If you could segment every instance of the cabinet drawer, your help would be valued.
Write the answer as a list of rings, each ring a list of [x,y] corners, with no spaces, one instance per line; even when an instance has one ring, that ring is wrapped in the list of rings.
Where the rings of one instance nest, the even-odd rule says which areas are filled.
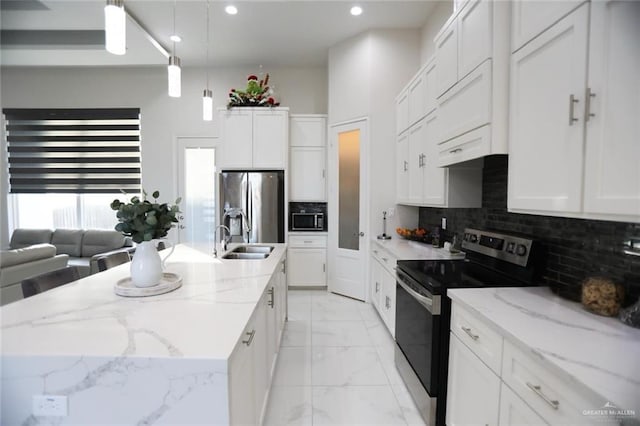
[[[451,327],[451,331],[464,343],[496,374],[500,376],[500,370],[502,359],[502,352],[503,340],[502,336],[487,325],[480,319],[464,308],[459,305],[454,303],[452,307]]]
[[[443,142],[489,123],[491,119],[491,76],[492,60],[487,60],[438,99],[439,108],[440,134],[437,142]]]
[[[289,235],[289,247],[295,247],[302,248],[306,247],[313,248],[326,248],[327,244],[327,235]]]
[[[387,251],[378,247],[375,244],[372,249],[372,255],[383,267],[386,271],[395,277],[395,270],[397,259],[396,257]]]
[[[504,343],[504,361],[502,371],[502,378],[504,382],[549,424],[607,424],[606,418],[590,418],[582,414],[584,410],[602,408],[607,401],[598,398],[586,390],[579,388],[577,384],[564,381],[553,372],[546,368],[541,362],[508,341]],[[618,424],[615,422],[610,422],[609,424]]]
[[[532,425],[544,425],[548,424],[506,385],[502,382],[500,392],[500,402],[499,425],[517,425],[521,426]]]
[[[443,167],[479,158],[492,154],[491,149],[491,125],[489,124],[443,143],[438,146],[438,166]]]

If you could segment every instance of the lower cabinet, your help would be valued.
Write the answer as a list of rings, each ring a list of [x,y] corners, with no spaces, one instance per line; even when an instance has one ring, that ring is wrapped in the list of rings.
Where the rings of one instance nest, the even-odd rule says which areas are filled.
[[[451,426],[458,425],[480,424],[485,425],[497,425],[498,421],[501,379],[486,365],[463,343],[451,332],[449,359],[446,424]]]
[[[375,307],[391,335],[395,337],[395,316],[396,282],[394,270],[397,260],[393,255],[379,248],[373,248],[370,269],[371,267],[371,288],[370,293],[373,306]]]
[[[314,287],[327,285],[327,235],[290,234],[288,252],[289,262],[288,285],[291,286]]]
[[[499,423],[502,425],[543,425],[548,424],[504,383],[503,383],[501,386]]]
[[[273,275],[229,361],[229,393],[230,423],[234,425],[254,425],[261,424],[268,400],[267,397],[273,375],[286,318],[287,307],[286,303],[287,297],[285,260],[283,260],[277,271]]]

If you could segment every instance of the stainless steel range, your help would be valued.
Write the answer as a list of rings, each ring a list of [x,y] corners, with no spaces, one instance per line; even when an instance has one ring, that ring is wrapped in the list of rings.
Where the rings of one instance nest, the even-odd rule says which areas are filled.
[[[539,281],[535,271],[541,270],[538,266],[541,259],[541,249],[532,239],[467,228],[461,245],[466,254],[465,260],[401,260],[397,262],[396,291],[396,349],[395,360],[396,366],[424,419],[428,425],[445,425],[445,420],[451,302],[445,293],[448,288],[494,287],[509,286],[533,286]]]

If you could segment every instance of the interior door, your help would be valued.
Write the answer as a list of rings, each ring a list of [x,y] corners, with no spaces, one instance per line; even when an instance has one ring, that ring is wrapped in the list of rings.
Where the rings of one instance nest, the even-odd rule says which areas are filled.
[[[180,205],[181,213],[181,222],[178,227],[178,239],[179,243],[200,244],[212,244],[214,239],[214,231],[216,224],[215,189],[215,164],[216,160],[215,149],[215,138],[184,138],[177,138],[178,152],[178,195],[183,199]]]
[[[366,270],[367,236],[365,232],[368,228],[368,188],[367,147],[368,143],[367,118],[331,126],[331,138],[329,150],[330,181],[329,188],[329,202],[331,213],[328,218],[330,262],[328,289],[332,292],[361,300],[366,300]]]

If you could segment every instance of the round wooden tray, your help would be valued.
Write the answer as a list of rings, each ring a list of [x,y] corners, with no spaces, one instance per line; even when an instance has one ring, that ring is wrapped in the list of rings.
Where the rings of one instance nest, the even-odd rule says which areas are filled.
[[[180,275],[165,272],[162,276],[160,283],[154,286],[148,287],[136,287],[133,283],[130,277],[119,280],[114,286],[114,290],[117,295],[127,297],[145,297],[163,294],[173,291],[182,286],[182,279]]]

